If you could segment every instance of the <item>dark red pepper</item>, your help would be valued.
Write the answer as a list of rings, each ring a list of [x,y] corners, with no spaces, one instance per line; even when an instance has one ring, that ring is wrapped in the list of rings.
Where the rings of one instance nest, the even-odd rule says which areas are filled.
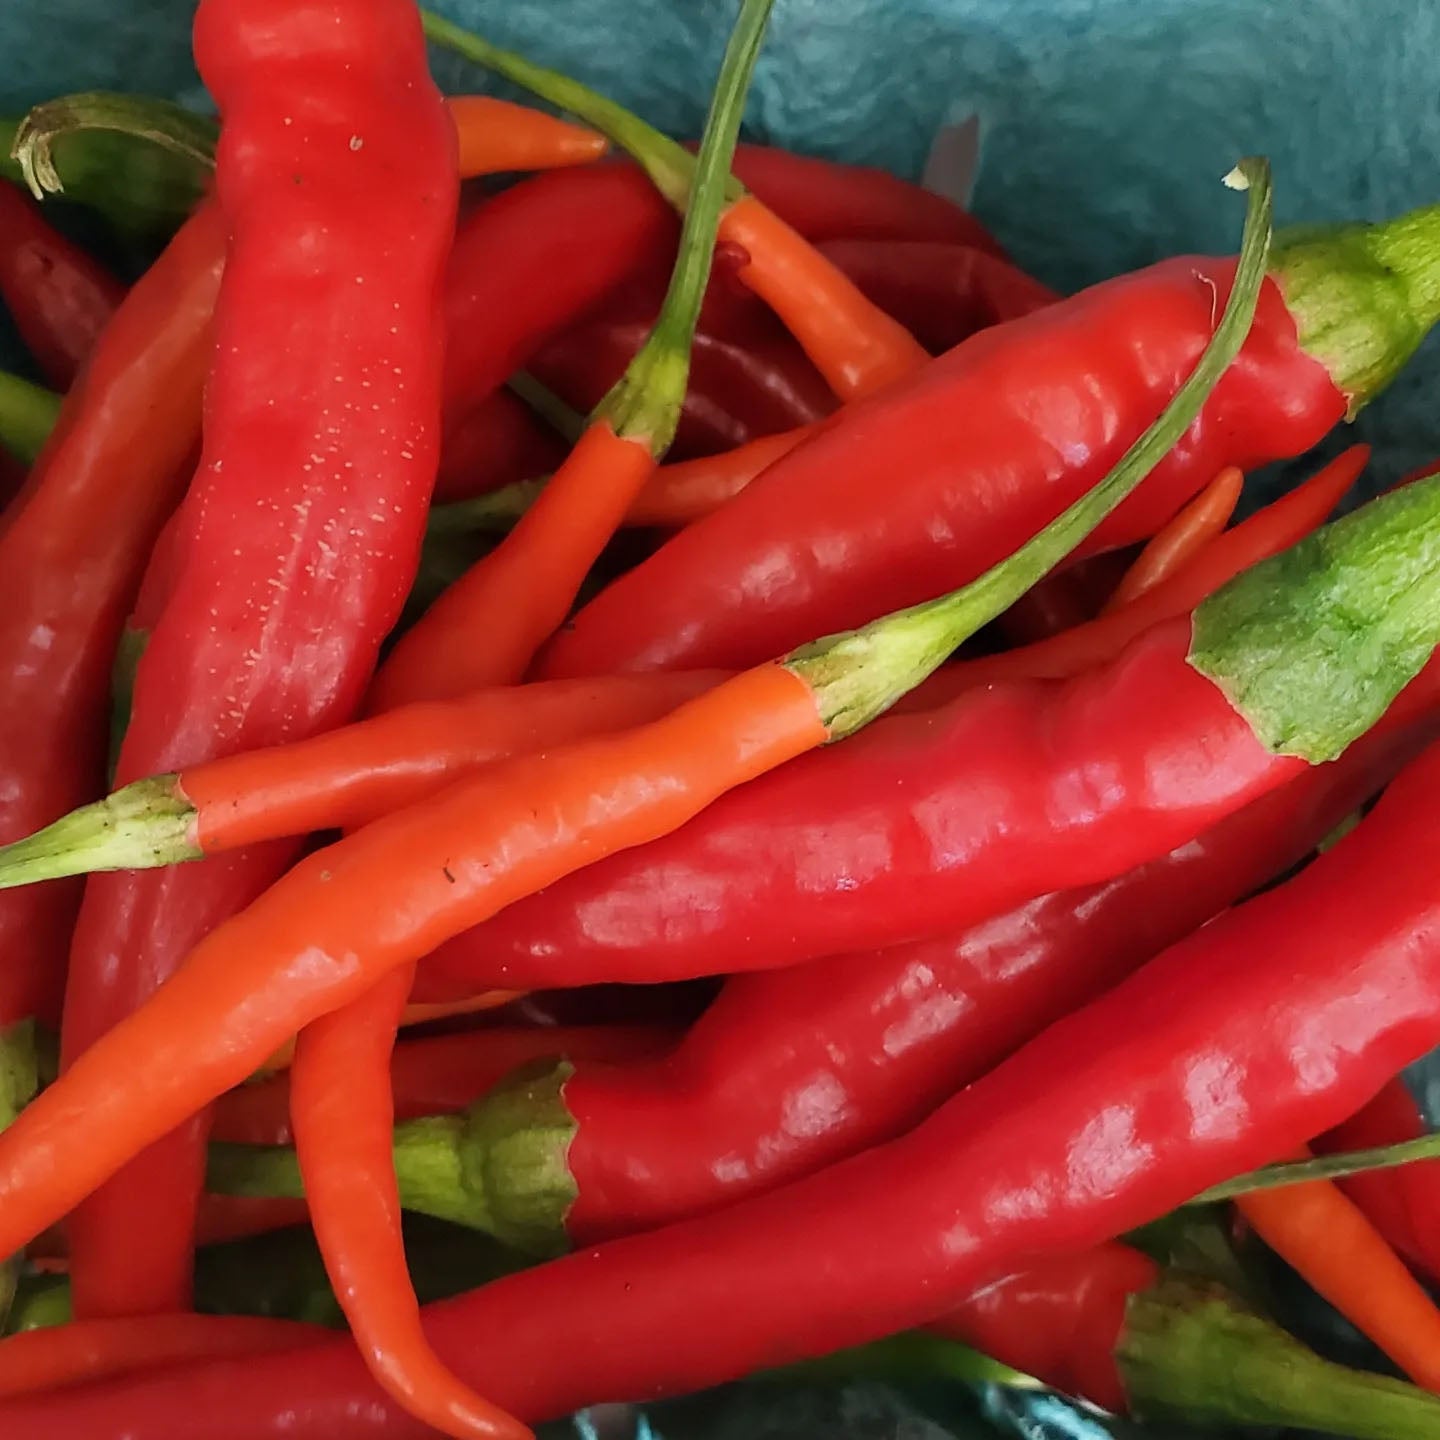
[[[1104,474],[1191,371],[1235,270],[1232,261],[1185,256],[1112,281],[965,342],[909,380],[854,407],[770,468],[763,485],[677,536],[585,607],[542,659],[536,674],[554,676],[644,669],[742,666],[903,605],[925,600],[979,573],[1049,521]],[[1440,208],[1372,229],[1277,246],[1253,327],[1242,352],[1178,447],[1075,555],[1095,553],[1149,536],[1227,463],[1247,469],[1307,449],[1389,380],[1438,312],[1374,259],[1409,226],[1426,232],[1397,264],[1430,274],[1440,266]],[[1366,340],[1354,350],[1332,353],[1337,313],[1346,313]]]
[[[13,185],[0,182],[0,293],[25,343],[49,385],[62,390],[70,388],[101,331],[123,299],[126,287],[79,247],[53,229],[34,202]]]

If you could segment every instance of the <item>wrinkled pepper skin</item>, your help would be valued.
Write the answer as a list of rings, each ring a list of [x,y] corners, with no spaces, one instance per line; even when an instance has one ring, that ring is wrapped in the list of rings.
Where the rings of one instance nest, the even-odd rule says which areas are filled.
[[[439,298],[458,195],[455,130],[429,75],[417,12],[404,0],[203,0],[194,25],[197,62],[225,121],[217,155],[217,198],[230,232],[216,313],[216,359],[206,383],[205,452],[173,537],[170,590],[141,662],[118,772],[121,780],[326,729],[354,713],[413,578],[436,466],[443,334]],[[188,869],[99,877],[86,893],[72,954],[61,1058],[67,1064],[160,986],[202,936],[269,886],[295,853],[286,843]],[[69,1229],[77,1315],[183,1308],[189,1291],[194,1213],[203,1171],[203,1122],[188,1125],[86,1202]]]
[[[1162,408],[1195,365],[1234,276],[1233,260],[1183,257],[1102,284],[1027,317],[977,334],[892,390],[862,403],[778,462],[742,498],[690,528],[593,600],[551,645],[537,673],[552,676],[659,668],[740,667],[963,584],[1003,557],[1096,483]],[[1300,348],[1294,321],[1275,282],[1267,281],[1245,346],[1182,441],[1076,553],[1077,559],[1149,536],[1227,463],[1246,469],[1309,449],[1341,419],[1347,402],[1325,368]]]
[[[594,1063],[566,1054],[573,1067],[562,1096],[577,1128],[565,1156],[578,1193],[564,1219],[567,1238],[580,1245],[665,1224],[775,1186],[898,1135],[1024,1043],[1298,861],[1414,754],[1423,737],[1413,730],[1365,737],[1337,762],[1309,771],[1166,855],[1099,885],[1045,895],[973,928],[905,945],[733,977],[673,1053],[621,1064]]]
[[[692,823],[662,840],[594,864],[447,943],[423,964],[419,999],[486,988],[550,988],[581,983],[658,981],[792,965],[806,960],[950,932],[1054,890],[1106,880],[1187,841],[1304,768],[1298,761],[1268,754],[1218,690],[1188,665],[1189,617],[1154,627],[1109,665],[1057,685],[1023,682],[972,693],[933,713],[888,716],[844,744],[802,759],[712,805]]]
[[[600,1400],[640,1400],[703,1388],[765,1367],[831,1352],[937,1319],[984,1284],[1053,1256],[1076,1253],[1161,1216],[1210,1185],[1286,1154],[1355,1111],[1401,1068],[1440,1042],[1440,859],[1431,839],[1440,790],[1440,749],[1432,749],[1401,777],[1363,824],[1296,878],[1226,913],[1094,1002],[1049,1029],[906,1136],[813,1176],[706,1216],[580,1252],[427,1309],[427,1330],[438,1351],[466,1379],[527,1420],[555,1417]],[[269,1435],[336,1440],[423,1435],[378,1394],[351,1343],[343,1339],[299,1354],[189,1367],[150,1379],[99,1386],[0,1407],[6,1435],[84,1434],[97,1440],[250,1440]]]

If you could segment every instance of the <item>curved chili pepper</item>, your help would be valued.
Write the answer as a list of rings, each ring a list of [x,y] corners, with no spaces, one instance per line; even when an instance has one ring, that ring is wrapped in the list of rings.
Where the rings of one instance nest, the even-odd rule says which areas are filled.
[[[11,185],[0,185],[0,292],[25,343],[48,383],[62,390],[71,386],[101,331],[124,297],[125,287],[90,256],[50,226],[33,201]]]
[[[1440,1310],[1385,1239],[1334,1181],[1321,1180],[1273,1189],[1260,1189],[1236,1197],[1235,1206],[1262,1240],[1417,1383],[1431,1390],[1440,1389]]]
[[[1134,601],[1168,579],[1196,557],[1214,537],[1224,531],[1239,501],[1244,481],[1243,473],[1237,467],[1227,467],[1150,540],[1117,586],[1101,613],[1110,613]]]
[[[777,312],[841,400],[867,395],[914,371],[926,358],[924,350],[900,325],[866,299],[854,285],[775,212],[732,180],[720,220],[720,238],[744,257],[734,272]],[[689,201],[696,163],[686,150],[621,107],[572,80],[498,48],[429,11],[421,11],[430,40],[484,66],[586,120],[634,156],[666,199],[683,213]]]
[[[1335,823],[1387,780],[1429,732],[1367,735],[1335,764],[1310,771],[1161,857],[1099,885],[1048,894],[969,928],[898,946],[733,977],[673,1052],[618,1065],[602,1054],[598,1065],[557,1044],[566,1072],[561,1094],[568,1126],[548,1132],[564,1150],[553,1157],[575,1188],[560,1232],[539,1237],[545,1250],[652,1228],[776,1186],[899,1134],[1032,1037],[1305,856]],[[528,1213],[537,1177],[550,1184],[552,1172],[507,1168],[485,1140],[552,1126],[549,1093],[532,1072],[473,1104],[466,1130],[436,1137],[436,1145],[457,1145],[461,1159],[446,1171],[465,1178],[465,1192],[448,1198],[446,1214],[505,1231],[509,1217]],[[257,1158],[228,1172],[256,1181]]]
[[[1091,1247],[1162,1215],[1214,1182],[1292,1150],[1343,1118],[1440,1037],[1440,897],[1431,834],[1440,792],[1440,749],[1432,749],[1394,784],[1363,824],[1298,876],[1216,919],[1098,1000],[1055,1025],[906,1135],[816,1175],[711,1214],[562,1258],[427,1309],[426,1332],[439,1352],[516,1413],[538,1420],[620,1395],[652,1397],[702,1388],[774,1364],[819,1355],[936,1319],[987,1282],[1045,1259]],[[202,1417],[207,1440],[274,1434],[281,1409],[288,1434],[336,1439],[412,1433],[370,1383],[352,1346],[334,1342],[299,1355],[193,1367],[179,1374],[0,1409],[15,1434],[60,1420],[95,1436],[176,1437],[176,1413]],[[1131,1363],[1143,1362],[1143,1337],[1131,1335]]]
[[[290,1320],[243,1316],[204,1316],[177,1314],[152,1316],[143,1327],[135,1327],[128,1317],[83,1321],[25,1331],[0,1340],[0,1397],[16,1397],[194,1361],[291,1351],[330,1337],[331,1332],[320,1326]]]
[[[183,489],[186,458],[199,422],[201,384],[211,336],[211,313],[219,276],[222,220],[211,206],[187,223],[118,309],[63,407],[62,418],[0,532],[0,653],[10,689],[0,728],[4,760],[0,835],[15,836],[30,828],[35,816],[83,798],[102,776],[109,670],[120,628],[152,542]],[[58,1024],[68,942],[80,893],[62,884],[0,901],[0,1025],[34,1014],[50,1025]]]
[[[1250,566],[1289,547],[1321,525],[1356,480],[1370,458],[1370,447],[1362,445],[1347,449],[1306,482],[1220,536],[1180,571],[1119,611],[1020,649],[948,665],[913,696],[916,707],[942,704],[967,690],[1023,678],[1063,678],[1110,660],[1145,629],[1196,604]]]
[[[971,246],[913,240],[887,241],[846,239],[828,242],[818,247],[869,299],[902,324],[932,354],[944,353],[977,331],[1023,317],[1060,299],[1060,295],[991,251]]]
[[[1229,262],[1188,256],[1110,281],[1021,320],[984,332],[928,366],[914,381],[852,409],[768,471],[765,485],[683,532],[586,606],[542,658],[543,675],[745,665],[796,642],[942,591],[993,562],[1085,489],[1164,402],[1211,331],[1214,302],[1230,285]],[[1200,421],[1138,494],[1076,553],[1088,554],[1149,536],[1226,463],[1246,469],[1305,450],[1382,388],[1436,317],[1428,289],[1407,287],[1440,266],[1440,208],[1369,229],[1326,232],[1278,246],[1257,319],[1240,359],[1214,393]],[[1369,340],[1355,351],[1330,348],[1330,322],[1343,312]],[[1369,257],[1393,249],[1399,270],[1392,275]],[[1392,327],[1393,304],[1405,318]]]
[[[216,361],[207,380],[206,454],[183,511],[173,587],[138,668],[133,711],[120,759],[121,777],[325,728],[353,711],[412,574],[434,469],[441,342],[438,295],[457,194],[454,128],[431,81],[413,9],[399,0],[367,0],[334,44],[316,38],[335,30],[330,10],[269,0],[206,0],[197,17],[196,53],[228,126],[219,157],[218,196],[231,237],[218,306]],[[168,976],[197,938],[264,888],[291,858],[284,846],[161,876],[112,877],[88,888],[75,939],[62,1049],[70,1063]],[[196,1123],[87,1204],[69,1226],[78,1315],[184,1308],[190,1285],[193,1219],[203,1160],[203,1124]],[[288,248],[297,232],[309,235],[316,263],[297,270]],[[277,32],[293,37],[296,52],[281,66],[274,60]]]
[[[548,169],[593,162],[605,153],[609,142],[599,133],[527,107],[490,96],[449,96],[446,102],[459,134],[459,173],[463,176],[482,176],[506,170]]]
[[[1440,1212],[1440,1163],[1422,1160],[1395,1168],[1361,1173],[1337,1181],[1381,1233],[1400,1252],[1432,1279],[1440,1274],[1440,1238],[1436,1234],[1435,1216]],[[1403,1079],[1397,1076],[1359,1111],[1315,1141],[1313,1148],[1322,1155],[1382,1147],[1419,1138],[1430,1130],[1423,1114]]]

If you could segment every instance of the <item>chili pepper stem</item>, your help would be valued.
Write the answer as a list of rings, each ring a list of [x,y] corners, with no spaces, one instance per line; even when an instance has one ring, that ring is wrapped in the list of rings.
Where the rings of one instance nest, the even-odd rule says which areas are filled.
[[[60,411],[61,397],[48,390],[13,373],[0,371],[0,443],[18,459],[27,464],[33,462],[50,435]]]
[[[179,790],[178,776],[171,774],[137,781],[92,804],[76,810],[31,836],[0,848],[0,889],[56,878],[103,871],[152,867],[202,858],[204,853],[194,838],[195,811]]]
[[[1429,205],[1381,224],[1313,227],[1281,233],[1276,240],[1272,272],[1297,323],[1300,347],[1326,367],[1338,389],[1347,397],[1349,419],[1390,383],[1440,317],[1440,205]]]
[[[1131,1299],[1117,1352],[1132,1412],[1136,1419],[1305,1429],[1368,1440],[1391,1440],[1435,1434],[1440,1421],[1440,1399],[1405,1382],[1329,1363],[1213,1285],[1173,1276]]]

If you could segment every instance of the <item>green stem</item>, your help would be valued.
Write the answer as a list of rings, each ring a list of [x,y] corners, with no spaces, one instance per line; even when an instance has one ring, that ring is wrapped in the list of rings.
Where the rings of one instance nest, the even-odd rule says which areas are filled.
[[[26,182],[37,198],[64,191],[64,184],[54,159],[54,145],[63,137],[86,131],[115,132],[148,142],[187,160],[200,169],[213,169],[218,127],[215,122],[171,102],[152,97],[95,91],[61,97],[33,108],[19,124],[10,152],[19,163]]]
[[[427,536],[438,537],[484,534],[503,535],[513,528],[520,516],[528,510],[548,482],[549,476],[510,483],[496,490],[467,499],[434,506],[430,510],[427,523]]]
[[[1131,1298],[1117,1354],[1133,1417],[1142,1420],[1171,1421],[1218,1426],[1289,1427],[1365,1440],[1403,1440],[1440,1435],[1440,1399],[1406,1382],[1354,1370],[1323,1360],[1269,1321],[1250,1311],[1217,1287],[1169,1275],[1156,1286]]]
[[[1209,1188],[1186,1203],[1193,1205],[1214,1203],[1257,1191],[1323,1180],[1332,1180],[1422,1161],[1440,1159],[1440,1133],[1432,1133],[1390,1145],[1265,1166]]]
[[[507,51],[423,8],[421,12],[426,36],[436,44],[504,78],[585,122],[630,154],[641,165],[662,195],[678,210],[686,209],[697,162],[682,146],[622,106],[561,73],[535,64],[515,53]],[[742,198],[746,191],[731,177],[725,189],[725,199],[732,201]]]
[[[585,418],[547,387],[526,371],[518,371],[508,379],[507,388],[520,399],[557,434],[572,444],[579,440],[585,428]]]
[[[62,402],[59,395],[9,372],[0,371],[0,443],[18,459],[28,465],[33,463],[54,427]]]
[[[660,459],[673,441],[688,385],[692,345],[711,270],[720,219],[725,203],[725,186],[738,137],[746,97],[774,0],[744,0],[728,43],[705,124],[683,222],[677,258],[656,324],[614,388],[601,400],[593,418],[607,421],[619,436],[645,442],[654,458]]]
[[[861,1346],[753,1375],[752,1383],[810,1384],[821,1383],[849,1383],[862,1380],[899,1384],[944,1380],[970,1384],[994,1383],[1020,1388],[1040,1388],[1040,1383],[963,1344],[921,1331],[910,1331]]]
[[[1078,546],[1149,474],[1191,425],[1248,335],[1267,265],[1271,232],[1272,198],[1268,165],[1262,159],[1243,160],[1226,182],[1248,190],[1247,213],[1239,263],[1226,309],[1195,369],[1159,417],[1129,449],[1106,478],[1009,557],[960,590],[885,617],[855,631],[806,645],[784,662],[811,685],[832,739],[840,739],[862,727],[937,668],[959,644],[1006,610]]]

